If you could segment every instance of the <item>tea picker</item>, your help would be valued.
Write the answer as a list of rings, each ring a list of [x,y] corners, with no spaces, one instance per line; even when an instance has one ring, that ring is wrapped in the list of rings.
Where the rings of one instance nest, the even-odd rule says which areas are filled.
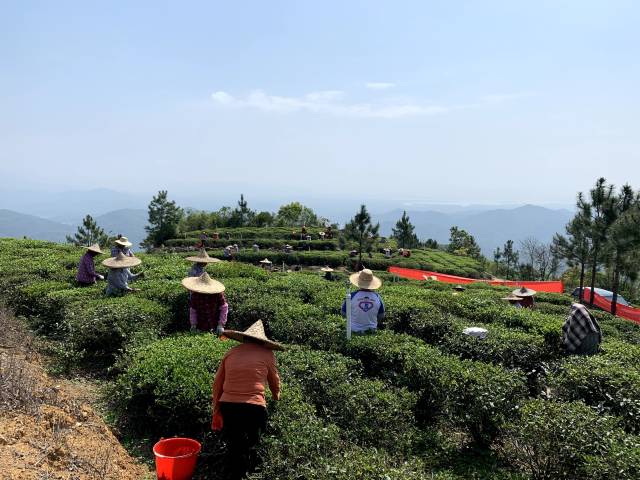
[[[350,339],[352,332],[358,334],[372,333],[378,330],[378,322],[384,318],[385,312],[385,307],[381,297],[375,290],[382,286],[382,282],[378,277],[374,276],[370,269],[363,269],[362,271],[353,274],[349,276],[349,282],[359,289],[352,293],[348,285],[344,301],[341,308],[341,312],[347,321],[347,339]]]

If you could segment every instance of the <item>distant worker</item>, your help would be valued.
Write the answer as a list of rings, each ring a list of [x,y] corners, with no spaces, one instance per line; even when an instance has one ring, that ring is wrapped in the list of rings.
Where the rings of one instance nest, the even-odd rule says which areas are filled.
[[[602,339],[602,335],[601,330],[597,321],[584,305],[577,303],[573,303],[571,307],[570,313],[562,328],[563,334],[563,344],[567,352],[571,354],[584,355],[592,355],[598,352]]]
[[[138,290],[129,287],[129,282],[145,276],[143,272],[139,274],[132,274],[130,268],[141,264],[141,260],[133,256],[125,256],[121,251],[116,256],[102,261],[102,264],[110,269],[107,278],[106,294],[109,296],[117,296]]]
[[[374,276],[371,270],[364,269],[358,273],[353,274],[348,278],[352,284],[358,287],[357,291],[351,293],[351,332],[358,333],[375,332],[378,327],[378,323],[384,318],[385,312],[385,307],[381,297],[375,290],[381,287],[382,282],[379,278]],[[343,317],[346,317],[346,310],[347,306],[345,300],[342,305],[341,312]]]
[[[324,271],[324,279],[332,281],[333,279],[333,275],[334,269],[333,269],[328,266],[326,266],[320,269],[323,273]]]
[[[126,256],[131,257],[134,256],[130,248],[133,244],[128,240],[128,238],[118,233],[118,235],[111,250],[111,256],[116,257],[120,251]]]
[[[267,270],[271,269],[272,262],[269,259],[265,258],[259,262],[261,267]]]
[[[254,252],[259,252],[260,248],[258,244],[256,243],[254,243],[252,247]]]
[[[534,290],[522,286],[522,287],[513,291],[512,294],[520,298],[520,305],[524,308],[534,308],[535,305],[534,298],[537,292]]]
[[[213,385],[212,406],[213,413],[212,426],[213,431],[221,431],[227,443],[227,451],[224,463],[230,480],[239,480],[245,477],[250,466],[255,463],[256,449],[262,433],[267,429],[267,415],[265,391],[267,383],[274,400],[280,400],[280,379],[273,350],[284,350],[283,346],[267,338],[262,321],[258,321],[243,332],[232,330],[225,331],[225,336],[243,343],[227,352],[217,370]]]
[[[332,239],[333,237],[332,227],[329,225],[325,231],[325,235],[327,239]]]
[[[465,287],[464,287],[461,285],[455,285],[457,286],[453,287],[454,292],[452,293],[455,295],[457,295],[464,291],[465,291]]]
[[[76,277],[77,283],[81,286],[90,286],[95,284],[97,280],[102,280],[105,278],[100,274],[96,273],[95,268],[95,257],[104,254],[97,243],[85,248],[86,250],[79,263]]]
[[[190,329],[193,333],[198,330],[214,333],[219,336],[224,332],[228,314],[228,305],[223,293],[225,289],[224,285],[220,282],[211,278],[206,272],[198,277],[188,277],[183,279],[181,283],[191,293],[190,300],[189,315]]]
[[[510,305],[516,308],[523,308],[522,303],[521,305],[522,299],[523,298],[516,296],[513,293],[506,297],[501,298],[507,301],[511,304]]]
[[[229,245],[224,248],[223,253],[224,258],[232,258],[233,256],[232,252],[233,250],[233,246]]]
[[[193,262],[192,266],[188,272],[188,277],[198,277],[204,273],[207,265],[210,263],[218,263],[222,261],[217,258],[210,257],[204,248],[199,250],[198,255],[194,256],[186,257],[187,261]]]

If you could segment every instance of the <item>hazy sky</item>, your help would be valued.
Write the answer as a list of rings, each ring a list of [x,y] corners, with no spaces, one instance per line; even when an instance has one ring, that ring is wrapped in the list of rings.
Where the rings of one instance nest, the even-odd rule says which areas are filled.
[[[0,3],[0,180],[3,186],[42,186],[47,189],[108,187],[128,191],[153,191],[162,187],[178,192],[215,190],[291,192],[291,198],[302,192],[360,198],[378,196],[392,199],[437,202],[571,202],[576,191],[588,189],[597,176],[640,187],[640,1],[540,1],[324,1],[154,2],[7,1]]]

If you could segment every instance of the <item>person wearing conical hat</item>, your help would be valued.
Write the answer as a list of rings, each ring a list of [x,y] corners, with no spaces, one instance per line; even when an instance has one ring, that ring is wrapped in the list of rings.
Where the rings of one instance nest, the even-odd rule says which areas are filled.
[[[226,324],[228,312],[228,305],[223,293],[225,289],[224,285],[220,282],[211,278],[205,271],[200,277],[188,277],[183,279],[181,283],[184,287],[190,291],[190,328],[192,332],[197,330],[211,332],[221,336]]]
[[[198,255],[194,256],[186,257],[187,261],[193,262],[192,266],[188,272],[188,277],[198,277],[203,274],[208,263],[218,263],[222,261],[214,257],[210,257],[204,248],[200,248]]]
[[[516,308],[523,308],[521,304],[522,298],[521,298],[513,294],[513,293],[506,297],[503,297],[502,300],[506,300],[507,301],[513,306]]]
[[[455,295],[457,295],[466,290],[465,289],[462,285],[455,285],[457,286],[453,287],[454,292],[452,293]]]
[[[81,286],[87,286],[94,285],[97,280],[104,280],[103,276],[95,271],[95,257],[104,253],[100,248],[100,247],[97,243],[85,248],[86,250],[79,263],[76,278],[77,283]]]
[[[334,269],[333,269],[328,266],[326,266],[320,269],[323,273],[324,271],[324,279],[327,280],[333,280],[333,275]]]
[[[382,286],[382,281],[377,277],[375,277],[370,269],[363,269],[363,270],[350,276],[348,280],[359,289],[351,294],[351,329],[352,333],[358,333],[375,332],[378,327],[378,322],[384,318],[385,312],[385,307],[381,296],[375,291]],[[346,317],[346,310],[347,306],[345,300],[342,305],[341,310],[343,317]]]
[[[255,450],[261,435],[266,430],[267,418],[265,391],[267,384],[275,401],[280,399],[280,379],[273,350],[284,350],[283,346],[271,340],[266,336],[262,321],[258,320],[245,331],[228,330],[224,332],[226,337],[243,342],[227,352],[218,368],[213,385],[212,404],[213,415],[211,428],[215,431],[221,431],[227,442],[227,453],[224,463],[230,471],[229,479],[238,480],[245,477],[249,466],[254,463]]]
[[[512,292],[512,294],[520,298],[520,305],[524,308],[534,308],[535,305],[534,298],[537,292],[535,290],[527,288],[523,286],[517,289]]]
[[[123,236],[122,234],[118,234],[111,249],[111,256],[116,257],[120,251],[126,256],[131,257],[134,256],[130,249],[133,244],[129,241],[127,237]]]
[[[110,269],[107,279],[106,295],[111,296],[117,296],[137,290],[130,287],[128,283],[144,276],[144,273],[136,274],[131,273],[130,268],[141,264],[141,260],[133,256],[125,256],[124,252],[119,252],[116,257],[112,257],[103,261],[102,264]]]

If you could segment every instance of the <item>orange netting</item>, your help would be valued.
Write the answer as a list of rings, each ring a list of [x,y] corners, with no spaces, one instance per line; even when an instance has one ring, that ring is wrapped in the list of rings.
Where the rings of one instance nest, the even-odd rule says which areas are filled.
[[[616,310],[616,315],[634,322],[640,324],[640,309],[618,304]],[[594,297],[594,305],[610,313],[612,309],[612,302],[595,292]],[[590,299],[590,287],[584,288],[583,297],[585,303]]]
[[[541,292],[558,293],[563,293],[563,285],[561,281],[510,281],[480,280],[428,271],[404,268],[396,267],[391,266],[388,271],[404,278],[419,280],[433,280],[448,283],[463,284],[467,284],[475,282],[482,282],[497,286],[510,286],[517,287],[524,286]]]

